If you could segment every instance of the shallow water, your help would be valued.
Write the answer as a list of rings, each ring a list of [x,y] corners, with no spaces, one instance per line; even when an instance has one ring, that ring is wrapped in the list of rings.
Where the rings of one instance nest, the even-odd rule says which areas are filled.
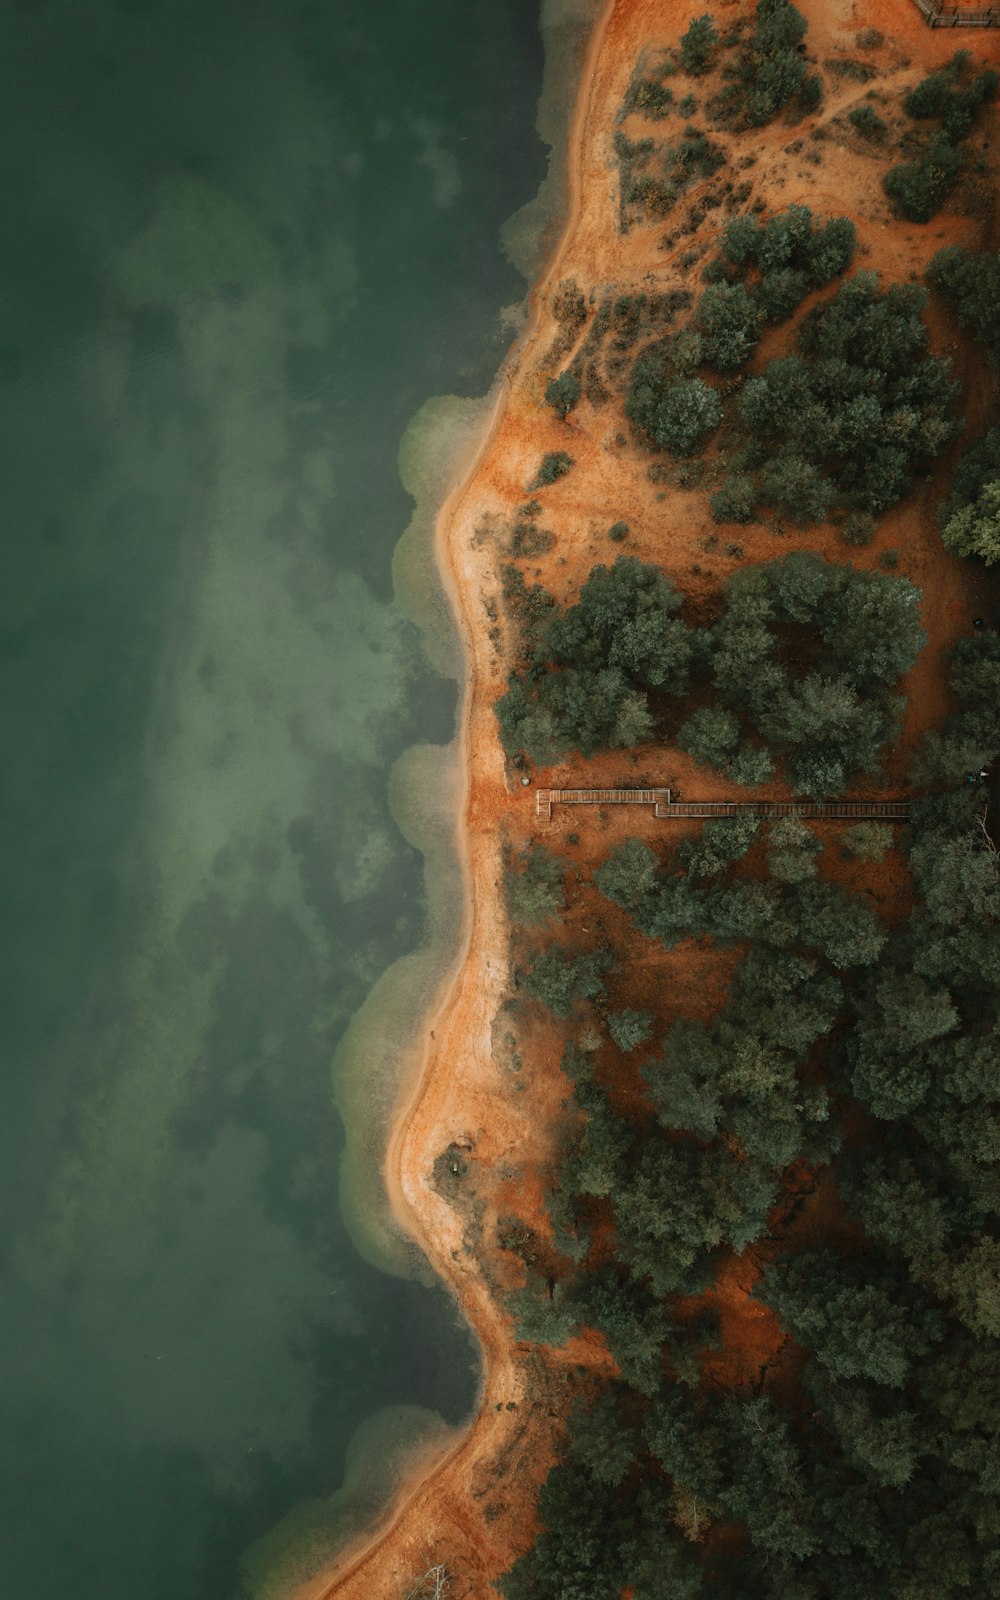
[[[0,60],[4,218],[0,266],[0,432],[4,445],[0,666],[4,733],[0,1001],[3,1059],[0,1398],[0,1588],[40,1600],[224,1600],[244,1593],[239,1559],[252,1540],[305,1501],[337,1490],[351,1433],[381,1406],[426,1407],[455,1422],[473,1401],[476,1358],[444,1295],[371,1267],[352,1245],[336,1200],[343,1132],[331,1099],[331,1061],[344,1029],[379,975],[425,931],[421,860],[388,809],[388,772],[414,741],[445,742],[453,730],[456,684],[432,670],[417,629],[392,600],[391,555],[412,510],[395,465],[405,423],[432,393],[482,394],[511,338],[500,308],[521,298],[523,281],[498,250],[499,224],[536,190],[545,165],[533,124],[542,71],[536,0],[255,0],[23,1],[9,10]]]

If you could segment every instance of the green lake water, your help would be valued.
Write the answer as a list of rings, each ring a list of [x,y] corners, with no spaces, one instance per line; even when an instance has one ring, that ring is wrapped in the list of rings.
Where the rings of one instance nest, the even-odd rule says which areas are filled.
[[[451,739],[457,684],[434,670],[416,625],[392,597],[391,556],[413,510],[396,465],[406,422],[432,394],[483,395],[512,337],[501,308],[521,300],[525,282],[500,250],[499,225],[536,192],[546,161],[534,124],[543,59],[534,0],[10,0],[0,55],[0,397],[4,562],[0,599],[3,750],[0,1189],[0,1596],[9,1600],[223,1600],[272,1592],[282,1550],[325,1538],[351,1435],[369,1418],[353,1464],[376,1498],[391,1443],[437,1415],[458,1422],[476,1396],[476,1353],[443,1292],[376,1266],[357,1250],[337,1197],[344,1139],[330,1077],[337,1044],[376,979],[425,935],[423,861],[389,811],[388,775],[406,747]],[[348,1098],[364,1103],[365,1054],[354,1047]]]

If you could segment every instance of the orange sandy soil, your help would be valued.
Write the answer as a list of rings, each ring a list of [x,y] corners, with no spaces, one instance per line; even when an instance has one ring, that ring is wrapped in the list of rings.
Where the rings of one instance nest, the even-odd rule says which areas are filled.
[[[513,1029],[524,1070],[515,1070],[502,1007],[509,990],[511,955],[501,888],[503,843],[546,834],[584,874],[627,834],[664,840],[664,826],[642,809],[560,812],[535,828],[534,795],[506,771],[492,710],[508,673],[498,575],[506,532],[545,451],[566,449],[576,462],[568,476],[537,494],[555,545],[522,568],[560,598],[573,595],[593,565],[623,552],[658,562],[691,597],[707,605],[734,568],[803,547],[871,566],[888,547],[900,550],[899,569],[921,586],[928,644],[908,681],[905,733],[882,778],[857,794],[904,793],[913,743],[948,707],[941,655],[990,602],[985,586],[942,549],[934,515],[960,446],[878,528],[872,546],[848,551],[834,529],[782,530],[772,523],[719,530],[711,523],[706,492],[648,480],[650,457],[629,441],[618,398],[596,410],[583,402],[565,424],[543,402],[545,383],[569,358],[547,356],[561,330],[551,308],[557,284],[572,278],[585,293],[693,290],[728,211],[711,209],[696,230],[678,233],[691,203],[729,171],[688,191],[669,218],[619,231],[618,180],[611,140],[632,72],[675,41],[707,0],[612,0],[593,32],[571,135],[569,214],[561,246],[533,298],[533,320],[504,373],[486,443],[438,519],[439,557],[464,637],[469,675],[462,732],[467,789],[462,801],[467,907],[463,955],[428,1026],[423,1066],[396,1118],[385,1174],[399,1218],[452,1288],[481,1341],[485,1374],[480,1411],[440,1459],[418,1462],[380,1529],[299,1592],[299,1600],[400,1598],[437,1562],[451,1573],[450,1596],[494,1597],[493,1581],[533,1539],[537,1488],[555,1455],[568,1388],[611,1364],[599,1338],[574,1340],[565,1350],[534,1352],[517,1343],[496,1291],[519,1281],[520,1263],[495,1245],[496,1219],[515,1211],[545,1240],[544,1175],[570,1086],[557,1068],[566,1032],[532,1004],[521,1009]],[[824,106],[812,117],[737,135],[706,131],[732,154],[733,173],[771,213],[793,202],[856,220],[859,243],[855,264],[903,281],[920,276],[930,255],[947,242],[996,247],[994,189],[971,177],[926,228],[894,223],[879,182],[887,160],[853,134],[845,113],[874,89],[879,112],[900,128],[902,92],[961,45],[984,59],[997,54],[996,34],[926,29],[910,0],[796,0],[809,19],[807,48],[820,63],[841,53],[872,61],[880,72],[870,85],[826,72]],[[610,1004],[647,1006],[662,1027],[674,1014],[708,1015],[723,998],[732,960],[691,941],[669,955],[628,933],[623,918],[570,874],[564,938],[584,945],[598,923],[619,950],[629,941],[628,970],[612,983]],[[752,1383],[768,1363],[785,1360],[782,1337],[767,1309],[747,1297],[760,1266],[752,1255],[726,1264],[710,1296],[722,1315],[726,1349],[706,1359],[706,1378]],[[531,777],[543,785],[670,783],[691,795],[726,797],[726,787],[675,751],[651,749],[569,762]],[[827,824],[822,870],[872,895],[884,917],[898,916],[907,905],[906,869],[896,851],[878,868],[840,861],[834,825]],[[994,377],[933,303],[928,314],[935,351],[951,354],[965,383],[970,435],[981,432],[995,405]],[[832,1183],[797,1172],[774,1220],[786,1237],[813,1237],[838,1209]],[[677,137],[685,118],[645,125],[634,115],[625,126],[629,136]],[[968,142],[974,156],[989,150],[998,123],[992,110]],[[886,43],[863,54],[854,37],[865,26],[879,28]],[[691,89],[703,103],[712,81],[670,80],[676,97]],[[606,529],[619,518],[630,524],[627,544],[609,544]],[[738,3],[712,7],[722,27],[741,14]],[[452,1146],[443,1184],[434,1178],[434,1162]],[[764,340],[763,358],[788,337],[787,327]],[[700,259],[685,269],[680,258],[693,249]],[[638,1088],[620,1078],[622,1097]]]

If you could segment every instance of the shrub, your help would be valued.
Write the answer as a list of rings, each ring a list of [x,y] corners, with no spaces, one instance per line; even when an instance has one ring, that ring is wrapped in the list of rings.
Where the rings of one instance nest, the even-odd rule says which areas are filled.
[[[989,565],[1000,559],[1000,428],[994,428],[966,451],[955,472],[949,498],[941,510],[942,538],[947,548],[957,555],[977,558]]]
[[[603,975],[610,964],[610,957],[605,951],[594,951],[571,955],[556,945],[536,955],[531,967],[520,975],[521,986],[557,1016],[563,1018],[569,1017],[579,1001],[596,998],[604,991]]]
[[[699,303],[696,316],[702,339],[704,360],[721,372],[735,371],[749,359],[760,337],[761,314],[754,300],[743,285],[716,284],[705,290]]]
[[[868,513],[852,513],[846,519],[840,530],[842,540],[849,546],[858,547],[867,546],[871,542],[874,531],[874,520]]]
[[[629,525],[623,521],[617,521],[608,529],[608,537],[614,542],[623,542],[627,539],[629,531]]]
[[[799,792],[825,794],[839,791],[853,771],[870,770],[895,727],[900,703],[889,690],[913,662],[924,638],[917,614],[918,591],[907,581],[802,554],[737,571],[726,585],[724,613],[711,630],[695,631],[676,617],[682,598],[656,568],[627,557],[594,569],[574,606],[554,611],[535,641],[532,657],[496,707],[506,749],[543,760],[573,747],[588,752],[637,744],[653,736],[664,695],[684,696],[693,672],[711,673],[717,703],[699,707],[678,729],[678,746],[750,787],[765,780],[772,770],[769,749],[786,757],[790,782]]]
[[[825,562],[805,552],[735,573],[726,586],[726,608],[712,635],[712,671],[719,699],[730,717],[723,721],[716,708],[694,714],[677,738],[682,747],[717,764],[731,763],[742,717],[771,749],[785,754],[791,783],[800,793],[835,793],[853,771],[870,770],[895,726],[898,704],[888,690],[913,663],[924,639],[916,611],[918,592],[906,580]],[[810,644],[804,660],[801,652],[805,638]]]
[[[931,74],[904,97],[904,109],[916,120],[942,119],[944,136],[954,143],[965,138],[974,126],[984,104],[995,98],[999,80],[997,73],[991,70],[981,73],[964,87],[959,87],[964,76],[968,58],[965,52],[958,52],[946,66]]]
[[[823,98],[823,88],[821,78],[816,74],[810,74],[803,78],[799,92],[799,104],[803,113],[807,115],[815,111],[821,106]]]
[[[564,907],[563,886],[565,863],[557,856],[540,844],[533,844],[521,852],[517,860],[507,861],[504,877],[504,886],[509,916],[514,923],[523,926],[539,925],[559,913]]]
[[[609,1032],[616,1045],[623,1051],[630,1051],[647,1042],[651,1034],[653,1018],[649,1012],[627,1009],[608,1015],[608,1026]]]
[[[928,223],[958,182],[964,167],[964,154],[942,135],[937,135],[930,142],[926,150],[918,159],[895,166],[883,178],[883,187],[898,216],[906,220],[919,223]]]
[[[550,485],[566,474],[574,464],[573,458],[564,451],[548,452],[542,459],[533,482],[529,487],[536,488]]]
[[[807,32],[807,23],[805,18],[789,0],[758,0],[752,43],[753,49],[766,56],[785,50],[796,48]]]
[[[963,87],[968,61],[967,52],[958,52],[946,66],[931,74],[906,95],[903,107],[917,120],[941,119],[942,127],[935,132],[918,158],[892,168],[883,178],[883,185],[898,215],[915,222],[927,223],[957,184],[965,163],[964,156],[958,146],[975,125],[984,104],[995,97],[1000,78],[993,70],[981,73]]]
[[[848,121],[862,136],[873,141],[882,140],[888,131],[888,125],[877,113],[871,105],[867,104],[853,108],[848,114]]]
[[[817,876],[816,856],[823,851],[822,843],[801,819],[791,816],[773,823],[769,831],[768,867],[771,876],[779,881],[794,884],[810,881]]]
[[[850,57],[831,57],[824,60],[823,64],[826,70],[836,76],[860,83],[865,83],[877,76],[877,69],[870,63],[862,62]]]
[[[683,599],[655,567],[621,555],[611,568],[601,565],[592,570],[576,604],[548,614],[547,625],[535,636],[529,669],[511,676],[509,689],[496,705],[504,746],[511,755],[524,750],[532,760],[543,761],[574,747],[586,754],[596,748],[623,748],[641,743],[651,735],[654,722],[648,699],[649,690],[680,695],[687,687],[693,647],[689,629],[674,616]]]
[[[579,402],[581,391],[580,379],[573,371],[567,370],[557,377],[549,380],[546,387],[545,398],[547,403],[555,409],[561,418],[565,419]]]
[[[718,426],[722,415],[721,403],[715,390],[697,378],[686,379],[675,377],[668,372],[665,355],[656,352],[642,355],[637,359],[625,407],[627,416],[652,447],[680,455],[690,454],[703,439]]]
[[[731,72],[732,80],[713,99],[710,107],[721,121],[758,127],[770,120],[778,110],[804,91],[805,109],[815,109],[822,90],[817,79],[806,82],[805,64],[799,48],[807,29],[805,18],[789,0],[758,0],[753,31],[748,41],[741,47],[735,68]],[[736,42],[738,31],[727,42]]]
[[[937,252],[931,260],[927,274],[929,281],[954,308],[960,323],[971,330],[974,336],[985,343],[994,361],[1000,360],[1000,256],[987,253],[973,255],[954,245]]]
[[[723,230],[722,245],[723,259],[745,272],[755,269],[762,275],[752,292],[760,314],[769,321],[779,322],[787,318],[810,289],[829,282],[850,264],[857,240],[854,225],[848,218],[836,218],[817,228],[809,207],[792,206],[763,223],[753,213],[732,218]]]
[[[959,429],[952,407],[957,390],[949,361],[930,357],[926,330],[920,315],[927,296],[915,286],[895,285],[881,293],[876,275],[861,272],[842,286],[834,300],[817,308],[803,323],[798,340],[800,354],[773,359],[760,376],[749,379],[742,392],[738,413],[751,438],[748,465],[767,459],[759,478],[759,492],[803,521],[824,515],[835,492],[872,514],[883,510],[904,496],[914,472],[930,462]]]
[[[625,197],[628,204],[640,206],[654,216],[664,217],[671,211],[678,197],[678,189],[675,184],[666,182],[649,175],[642,175],[630,182],[627,188]]]
[[[781,49],[761,60],[750,81],[746,98],[746,119],[751,127],[761,126],[770,121],[778,109],[799,92],[805,77],[805,66],[802,59],[794,49]],[[788,6],[788,11],[795,11],[794,7]]]
[[[862,822],[849,827],[842,836],[842,845],[846,855],[860,860],[876,862],[881,861],[885,854],[893,846],[894,838],[891,825],[874,822]]]
[[[704,14],[693,20],[680,40],[680,59],[683,70],[694,76],[701,76],[709,71],[714,51],[718,41],[718,32],[710,15]]]
[[[742,474],[735,474],[725,480],[722,486],[710,498],[710,507],[713,520],[719,523],[746,523],[753,520],[756,495],[752,479]]]
[[[957,555],[978,558],[989,566],[1000,560],[1000,475],[983,486],[975,500],[952,514],[942,528],[942,538],[947,548]]]
[[[776,324],[786,320],[794,311],[810,289],[809,279],[804,272],[791,268],[782,268],[771,272],[762,279],[755,292],[755,300],[764,319]]]
[[[787,454],[767,463],[760,475],[759,490],[763,502],[789,514],[801,526],[824,521],[834,497],[834,486],[812,463],[800,456]]]
[[[675,184],[685,185],[695,178],[709,178],[725,163],[725,153],[694,126],[685,126],[682,138],[677,145],[667,152],[666,161],[667,170],[673,177]]]
[[[642,78],[635,81],[630,88],[625,103],[625,112],[638,112],[653,119],[660,119],[668,115],[673,103],[673,94],[669,87],[657,78]]]

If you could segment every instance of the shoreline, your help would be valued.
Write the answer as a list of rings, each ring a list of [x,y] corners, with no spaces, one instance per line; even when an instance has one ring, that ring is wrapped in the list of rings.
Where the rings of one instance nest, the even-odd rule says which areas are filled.
[[[582,60],[567,135],[565,215],[550,253],[529,290],[526,323],[500,368],[484,409],[482,431],[434,518],[433,554],[460,642],[464,679],[456,739],[460,775],[455,840],[463,887],[458,947],[425,1017],[390,1125],[382,1174],[392,1216],[406,1238],[415,1241],[449,1289],[476,1335],[482,1359],[482,1382],[475,1414],[450,1443],[417,1450],[403,1468],[400,1484],[379,1520],[312,1579],[292,1590],[293,1600],[353,1600],[354,1578],[370,1579],[369,1564],[389,1545],[410,1513],[416,1514],[447,1471],[496,1453],[512,1411],[487,1409],[487,1397],[500,1389],[521,1395],[522,1381],[512,1356],[513,1340],[509,1325],[481,1277],[455,1269],[463,1219],[424,1184],[428,1165],[450,1140],[440,1082],[448,1075],[449,1034],[466,1032],[465,990],[475,988],[488,1025],[504,992],[506,972],[506,916],[496,894],[488,906],[476,894],[476,866],[481,852],[470,817],[473,801],[473,727],[478,715],[492,716],[493,696],[478,656],[472,614],[481,589],[477,578],[460,572],[459,518],[494,444],[514,379],[543,330],[545,291],[556,278],[582,209],[584,139],[596,88],[594,70],[617,0],[605,0],[594,18]],[[507,791],[499,742],[493,742],[500,787]]]
[[[585,1335],[547,1352],[541,1383],[494,1292],[480,1196],[491,1185],[493,1223],[523,1202],[544,1215],[538,1176],[548,1158],[565,1088],[548,1035],[536,1029],[531,1064],[554,1069],[505,1080],[506,1065],[493,1054],[491,1028],[507,992],[507,918],[500,891],[502,825],[529,828],[526,794],[508,786],[492,708],[506,681],[503,654],[490,640],[500,555],[488,520],[517,510],[543,450],[568,445],[576,459],[573,476],[550,493],[545,507],[564,543],[540,573],[556,594],[572,588],[607,551],[607,523],[622,517],[632,530],[628,552],[684,575],[693,594],[718,587],[718,575],[701,567],[702,539],[713,532],[704,504],[656,490],[644,466],[601,422],[557,421],[540,403],[545,350],[560,330],[550,302],[560,279],[577,278],[581,286],[662,282],[684,265],[685,238],[658,248],[654,232],[617,229],[617,180],[603,139],[642,53],[669,28],[675,36],[700,9],[698,0],[680,0],[667,23],[654,0],[606,0],[591,25],[566,134],[565,210],[561,228],[529,294],[525,324],[499,373],[480,442],[434,518],[434,553],[461,643],[465,674],[457,736],[459,804],[456,842],[463,881],[459,945],[417,1036],[390,1125],[383,1176],[393,1216],[449,1286],[480,1343],[483,1378],[479,1404],[471,1423],[431,1462],[425,1457],[408,1463],[386,1516],[297,1594],[299,1600],[399,1600],[434,1565],[447,1564],[455,1594],[488,1600],[497,1577],[530,1542],[537,1524],[536,1487],[554,1458],[561,1427],[556,1392],[563,1372],[584,1361],[593,1373],[609,1368],[606,1348]],[[790,162],[788,129],[778,125],[762,132],[755,148],[758,191],[781,205],[804,202],[832,214],[840,207],[836,145],[822,177]],[[932,639],[947,642],[959,627],[964,591],[927,515],[928,537],[910,553],[924,596],[924,618]],[[851,197],[870,265],[900,275],[896,231],[880,225],[879,203],[859,189]],[[905,745],[945,708],[929,650],[912,673]],[[808,6],[817,51],[839,47],[871,8],[846,4],[826,13]],[[469,1169],[444,1194],[431,1186],[431,1168],[450,1145],[458,1145]],[[879,541],[898,540],[925,508],[911,500],[884,518]],[[752,559],[778,558],[789,548],[772,527],[760,526]],[[616,786],[623,758],[613,752],[590,763],[598,782]],[[921,62],[944,60],[945,45],[931,33],[919,35]],[[818,552],[845,559],[835,528],[813,535]],[[901,0],[890,0],[903,39],[916,29]],[[848,84],[822,113],[828,123],[856,92]],[[910,248],[909,266],[920,266],[920,248]]]

